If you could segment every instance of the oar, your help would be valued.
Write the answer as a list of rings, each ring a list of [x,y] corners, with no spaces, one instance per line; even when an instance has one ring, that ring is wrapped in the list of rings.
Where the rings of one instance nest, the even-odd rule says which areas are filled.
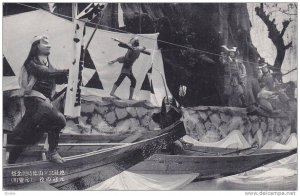
[[[238,149],[234,151],[229,152],[221,154],[222,155],[227,155],[231,154],[238,153],[252,149],[255,149],[253,148],[257,149],[258,147],[258,145],[253,145],[253,146],[246,148],[242,149]]]
[[[52,101],[54,101],[64,93],[66,92],[67,88],[66,86],[65,88],[61,90],[61,91],[54,95],[54,98],[53,96]]]
[[[58,146],[118,146],[130,144],[131,143],[62,143],[58,144]],[[33,146],[40,147],[44,147],[44,144],[30,145],[16,145],[8,144],[4,146],[3,147],[3,148],[7,148],[20,147],[35,147]]]
[[[221,155],[218,153],[205,151],[190,149],[185,149],[184,147],[185,152],[186,151],[198,152],[211,155]]]
[[[237,153],[249,150],[255,148],[257,149],[258,147],[258,145],[254,145],[252,146],[247,148],[241,149],[239,149],[232,151],[224,153],[220,154],[222,153],[210,152],[202,150],[190,149],[183,149],[189,151],[190,151],[203,153],[213,155],[223,156],[226,155]]]
[[[160,75],[162,79],[165,91],[166,95],[166,97],[168,97],[168,94],[166,85],[163,75],[159,70],[154,67],[152,68],[157,71]],[[167,98],[168,104],[169,102],[169,101]]]
[[[85,52],[88,48],[90,44],[90,43],[94,36],[97,30],[104,15],[102,12],[103,11],[102,8],[99,12],[97,18],[98,16],[98,21],[95,28],[94,29],[94,30],[90,38],[87,43],[85,50]]]

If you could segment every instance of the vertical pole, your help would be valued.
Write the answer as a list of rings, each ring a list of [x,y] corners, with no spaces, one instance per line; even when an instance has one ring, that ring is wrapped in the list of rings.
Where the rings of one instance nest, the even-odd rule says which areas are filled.
[[[75,18],[77,15],[77,9],[78,11],[77,7],[78,9],[77,3],[72,3],[72,21],[75,22]]]
[[[47,160],[47,157],[45,152],[49,150],[48,135],[47,133],[46,136],[45,142],[43,146],[42,156],[42,160],[45,160],[43,161]]]
[[[69,77],[66,95],[66,99],[64,112],[65,116],[72,118],[77,122],[78,120],[78,116],[80,116],[80,111],[81,109],[79,104],[78,106],[78,96],[76,95],[78,92],[79,74],[80,70],[79,69],[81,46],[81,42],[76,41],[74,40],[79,40],[79,41],[84,38],[81,37],[82,29],[83,27],[79,27],[78,21],[76,20],[77,14],[77,5],[76,3],[72,3],[72,13],[74,29],[73,49],[72,54],[73,52],[73,59],[74,57],[72,64],[74,65],[70,65]]]
[[[169,103],[168,96],[167,88],[165,79],[163,75],[157,68],[153,67],[153,69],[157,71],[161,77],[163,82],[164,87],[166,96],[167,98],[167,103]]]
[[[8,157],[7,153],[8,155],[7,149],[6,151],[7,141],[7,135],[5,132],[3,135],[3,146],[5,146],[5,148],[3,148],[2,153],[2,164],[7,164]]]
[[[141,35],[141,4],[139,4],[139,32]]]

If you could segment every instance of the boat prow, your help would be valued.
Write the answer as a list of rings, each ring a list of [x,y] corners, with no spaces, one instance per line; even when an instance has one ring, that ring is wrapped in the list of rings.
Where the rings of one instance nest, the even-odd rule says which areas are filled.
[[[144,160],[153,154],[185,135],[185,129],[182,121],[178,121],[170,126],[160,131],[158,135],[151,138],[132,143],[128,143],[107,148],[96,150],[75,155],[63,158],[67,161],[62,164],[57,164],[47,161],[36,161],[27,163],[11,164],[3,167],[3,186],[7,189],[13,189],[13,186],[19,184],[20,182],[16,180],[19,171],[26,175],[29,180],[22,182],[26,183],[46,182],[58,189],[67,190],[82,190],[94,185],[116,175],[138,163]],[[97,143],[93,145],[97,147]]]

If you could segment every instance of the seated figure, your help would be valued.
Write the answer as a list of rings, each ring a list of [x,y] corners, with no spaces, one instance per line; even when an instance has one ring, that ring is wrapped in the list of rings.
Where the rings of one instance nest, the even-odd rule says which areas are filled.
[[[178,108],[175,99],[172,97],[165,97],[162,102],[161,111],[158,113],[154,113],[152,116],[153,121],[159,124],[162,129],[167,127],[171,125],[175,122],[179,120],[182,116],[181,110]],[[174,144],[169,145],[166,149],[162,149],[172,154],[179,154],[183,149],[182,143],[178,140],[173,143]]]
[[[165,128],[169,126],[181,118],[182,116],[181,112],[179,108],[177,108],[176,102],[174,98],[169,96],[170,97],[165,97],[162,102],[161,111],[158,113],[154,113],[152,116],[153,121],[159,124],[161,128]]]

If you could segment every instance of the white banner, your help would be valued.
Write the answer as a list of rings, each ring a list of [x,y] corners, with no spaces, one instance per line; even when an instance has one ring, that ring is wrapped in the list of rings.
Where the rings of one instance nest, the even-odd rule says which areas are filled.
[[[69,68],[69,73],[68,84],[66,94],[66,100],[65,104],[64,113],[67,116],[72,117],[76,117],[80,116],[81,110],[81,95],[82,73],[82,63],[81,61],[83,60],[81,56],[83,52],[84,44],[84,38],[85,26],[84,22],[82,22],[77,20],[74,24],[74,28],[75,32],[73,40],[73,60],[72,64]]]
[[[124,27],[125,26],[124,22],[123,11],[120,3],[118,3],[118,21],[119,27]]]
[[[10,90],[19,89],[18,78],[20,69],[26,58],[29,52],[33,36],[44,34],[48,35],[52,47],[50,56],[50,60],[54,67],[60,69],[66,69],[71,68],[74,57],[73,51],[74,25],[72,22],[40,10],[6,17],[3,18],[3,54],[16,76],[7,77],[3,77],[3,91]],[[116,38],[124,42],[128,42],[134,35],[133,34],[119,33],[101,30],[97,30],[96,34],[92,40],[86,53],[85,64],[83,71],[83,79],[82,95],[88,96],[93,95],[103,97],[110,97],[110,92],[121,71],[122,64],[116,63],[108,66],[108,62],[126,54],[127,50],[118,46],[118,43],[110,38]],[[141,54],[133,66],[133,73],[137,81],[133,99],[138,100],[148,100],[153,104],[157,106],[161,104],[162,99],[165,95],[165,91],[161,75],[164,77],[164,72],[161,54],[157,47],[157,38],[158,34],[144,34],[139,36],[140,42],[140,46],[145,46],[151,53],[151,55]],[[116,92],[117,96],[123,99],[129,99],[129,92],[130,80],[126,77]],[[146,90],[140,90],[145,79],[147,74],[150,80],[149,83],[154,88],[154,94]],[[86,31],[85,42],[88,41],[94,29],[87,26]],[[147,73],[153,65],[152,74]],[[41,23],[41,19],[48,22]],[[69,77],[73,77],[71,71]],[[58,90],[63,88],[61,86]]]

